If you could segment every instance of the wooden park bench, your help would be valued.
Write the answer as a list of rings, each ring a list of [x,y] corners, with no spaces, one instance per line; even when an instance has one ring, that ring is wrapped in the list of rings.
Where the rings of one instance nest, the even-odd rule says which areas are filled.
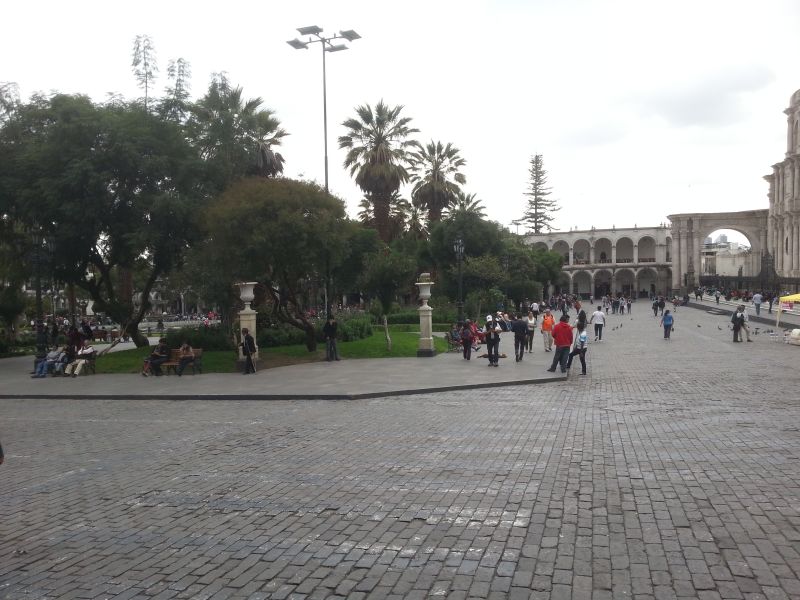
[[[463,345],[460,340],[455,340],[450,332],[446,332],[445,337],[448,343],[448,352],[453,351],[463,351]]]
[[[165,368],[167,375],[171,371],[175,374],[180,362],[180,349],[171,349],[169,360],[162,364],[161,367]],[[203,348],[193,348],[194,360],[186,366],[191,366],[193,374],[202,373],[202,360]]]

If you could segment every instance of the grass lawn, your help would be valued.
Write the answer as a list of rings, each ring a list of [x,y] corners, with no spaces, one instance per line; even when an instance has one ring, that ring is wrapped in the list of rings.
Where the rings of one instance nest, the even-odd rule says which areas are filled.
[[[369,358],[416,357],[419,335],[415,332],[399,331],[390,326],[390,334],[392,338],[392,353],[387,352],[383,330],[377,326],[372,337],[350,342],[338,342],[339,355],[344,359]],[[304,345],[286,346],[260,349],[262,358],[262,369],[325,360],[325,344],[318,344],[317,351],[309,353]],[[97,373],[139,373],[144,359],[148,356],[151,350],[147,348],[136,348],[107,354],[98,359],[96,365]],[[203,351],[203,373],[231,373],[236,371],[233,351]],[[446,339],[435,337],[434,341],[437,352],[447,352],[447,344]]]

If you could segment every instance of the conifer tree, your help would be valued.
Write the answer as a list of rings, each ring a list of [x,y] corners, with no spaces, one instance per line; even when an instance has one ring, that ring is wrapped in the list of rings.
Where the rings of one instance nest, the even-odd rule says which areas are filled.
[[[534,233],[541,233],[543,229],[552,230],[551,223],[554,218],[553,214],[559,210],[555,200],[547,197],[551,194],[551,188],[547,186],[547,172],[544,168],[542,155],[538,154],[531,158],[529,172],[530,177],[529,190],[525,194],[528,198],[526,209],[520,222],[524,223]]]

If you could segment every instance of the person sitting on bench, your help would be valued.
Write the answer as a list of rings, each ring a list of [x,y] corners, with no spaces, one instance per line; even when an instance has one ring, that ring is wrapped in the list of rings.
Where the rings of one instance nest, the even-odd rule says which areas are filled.
[[[87,363],[94,357],[95,349],[90,345],[88,340],[84,340],[81,348],[77,352],[74,360],[65,367],[64,375],[67,376],[77,377],[81,372]]]
[[[195,358],[194,352],[191,346],[187,340],[184,340],[180,348],[179,364],[176,370],[177,375],[181,376],[186,366],[194,362]]]

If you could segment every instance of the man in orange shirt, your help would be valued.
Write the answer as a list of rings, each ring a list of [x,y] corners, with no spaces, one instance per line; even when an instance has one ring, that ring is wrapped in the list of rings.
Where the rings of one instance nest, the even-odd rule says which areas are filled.
[[[558,324],[554,326],[552,334],[556,346],[556,350],[551,367],[547,371],[555,373],[556,365],[560,364],[561,373],[566,373],[566,368],[571,345],[573,340],[572,328],[569,323],[569,317],[565,313],[561,318]]]
[[[545,313],[543,317],[541,328],[542,337],[545,351],[549,353],[552,349],[553,341],[552,333],[555,321],[549,308],[545,309]]]

